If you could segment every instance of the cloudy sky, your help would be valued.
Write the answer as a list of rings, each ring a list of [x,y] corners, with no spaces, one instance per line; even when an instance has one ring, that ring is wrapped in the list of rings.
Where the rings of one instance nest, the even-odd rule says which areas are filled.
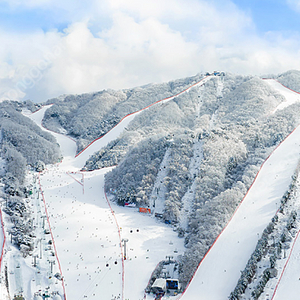
[[[0,0],[0,99],[11,98],[21,100],[31,99],[36,102],[41,102],[64,93],[82,93],[111,88],[115,89],[128,88],[153,82],[160,82],[194,75],[201,72],[219,70],[236,73],[260,75],[270,73],[279,73],[291,69],[300,69],[300,0],[116,0]]]

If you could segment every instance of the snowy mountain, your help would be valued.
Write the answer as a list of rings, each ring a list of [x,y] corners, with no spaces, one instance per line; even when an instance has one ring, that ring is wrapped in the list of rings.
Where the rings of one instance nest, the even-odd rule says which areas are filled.
[[[267,78],[229,74],[199,75],[162,84],[154,84],[128,90],[114,91],[110,90],[80,95],[70,95],[49,100],[44,107],[30,103],[2,102],[0,108],[3,190],[2,198],[3,244],[1,260],[1,299],[39,299],[49,296],[56,299],[154,299],[153,293],[147,294],[156,278],[168,276],[179,281],[183,293],[178,296],[166,293],[163,299],[267,299],[283,299],[276,295],[287,293],[281,282],[289,271],[287,259],[295,260],[292,249],[297,246],[298,218],[297,191],[298,187],[299,134],[297,128],[300,121],[300,71],[291,71]]]

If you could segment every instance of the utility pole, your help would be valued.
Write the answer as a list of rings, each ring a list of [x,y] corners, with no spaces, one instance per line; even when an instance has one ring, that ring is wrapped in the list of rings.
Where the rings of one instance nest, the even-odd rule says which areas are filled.
[[[42,238],[40,238],[40,259],[42,259]]]
[[[12,232],[8,232],[11,238],[11,244],[13,241],[13,236]]]
[[[53,265],[55,265],[55,261],[49,261],[49,262],[51,266],[51,276],[53,273]]]
[[[43,222],[42,227],[44,231],[45,223],[45,219],[48,218],[44,215],[40,217],[43,219]]]
[[[33,257],[34,261],[33,266],[36,267],[37,265],[36,261],[37,255],[34,255]]]
[[[126,244],[128,241],[128,239],[122,239],[122,242],[124,242],[124,260],[128,259],[127,258],[126,248]]]

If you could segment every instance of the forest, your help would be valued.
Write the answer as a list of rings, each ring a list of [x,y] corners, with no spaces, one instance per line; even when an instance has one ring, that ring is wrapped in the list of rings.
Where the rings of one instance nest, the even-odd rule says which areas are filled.
[[[2,161],[1,180],[4,185],[5,198],[6,204],[4,210],[9,216],[11,221],[10,232],[12,234],[14,242],[24,256],[28,255],[33,249],[33,241],[32,237],[33,225],[33,221],[30,213],[31,209],[27,204],[26,199],[29,195],[30,190],[26,181],[27,170],[42,171],[45,165],[59,162],[61,158],[60,150],[58,145],[52,135],[43,131],[34,123],[28,118],[22,114],[23,110],[35,111],[41,106],[30,101],[21,102],[9,101],[0,102],[1,154]]]

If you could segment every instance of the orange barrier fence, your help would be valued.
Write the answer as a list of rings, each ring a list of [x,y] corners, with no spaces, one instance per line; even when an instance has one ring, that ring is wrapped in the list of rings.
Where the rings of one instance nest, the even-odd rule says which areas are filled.
[[[151,209],[142,207],[140,207],[139,210],[139,212],[144,213],[151,213]]]

